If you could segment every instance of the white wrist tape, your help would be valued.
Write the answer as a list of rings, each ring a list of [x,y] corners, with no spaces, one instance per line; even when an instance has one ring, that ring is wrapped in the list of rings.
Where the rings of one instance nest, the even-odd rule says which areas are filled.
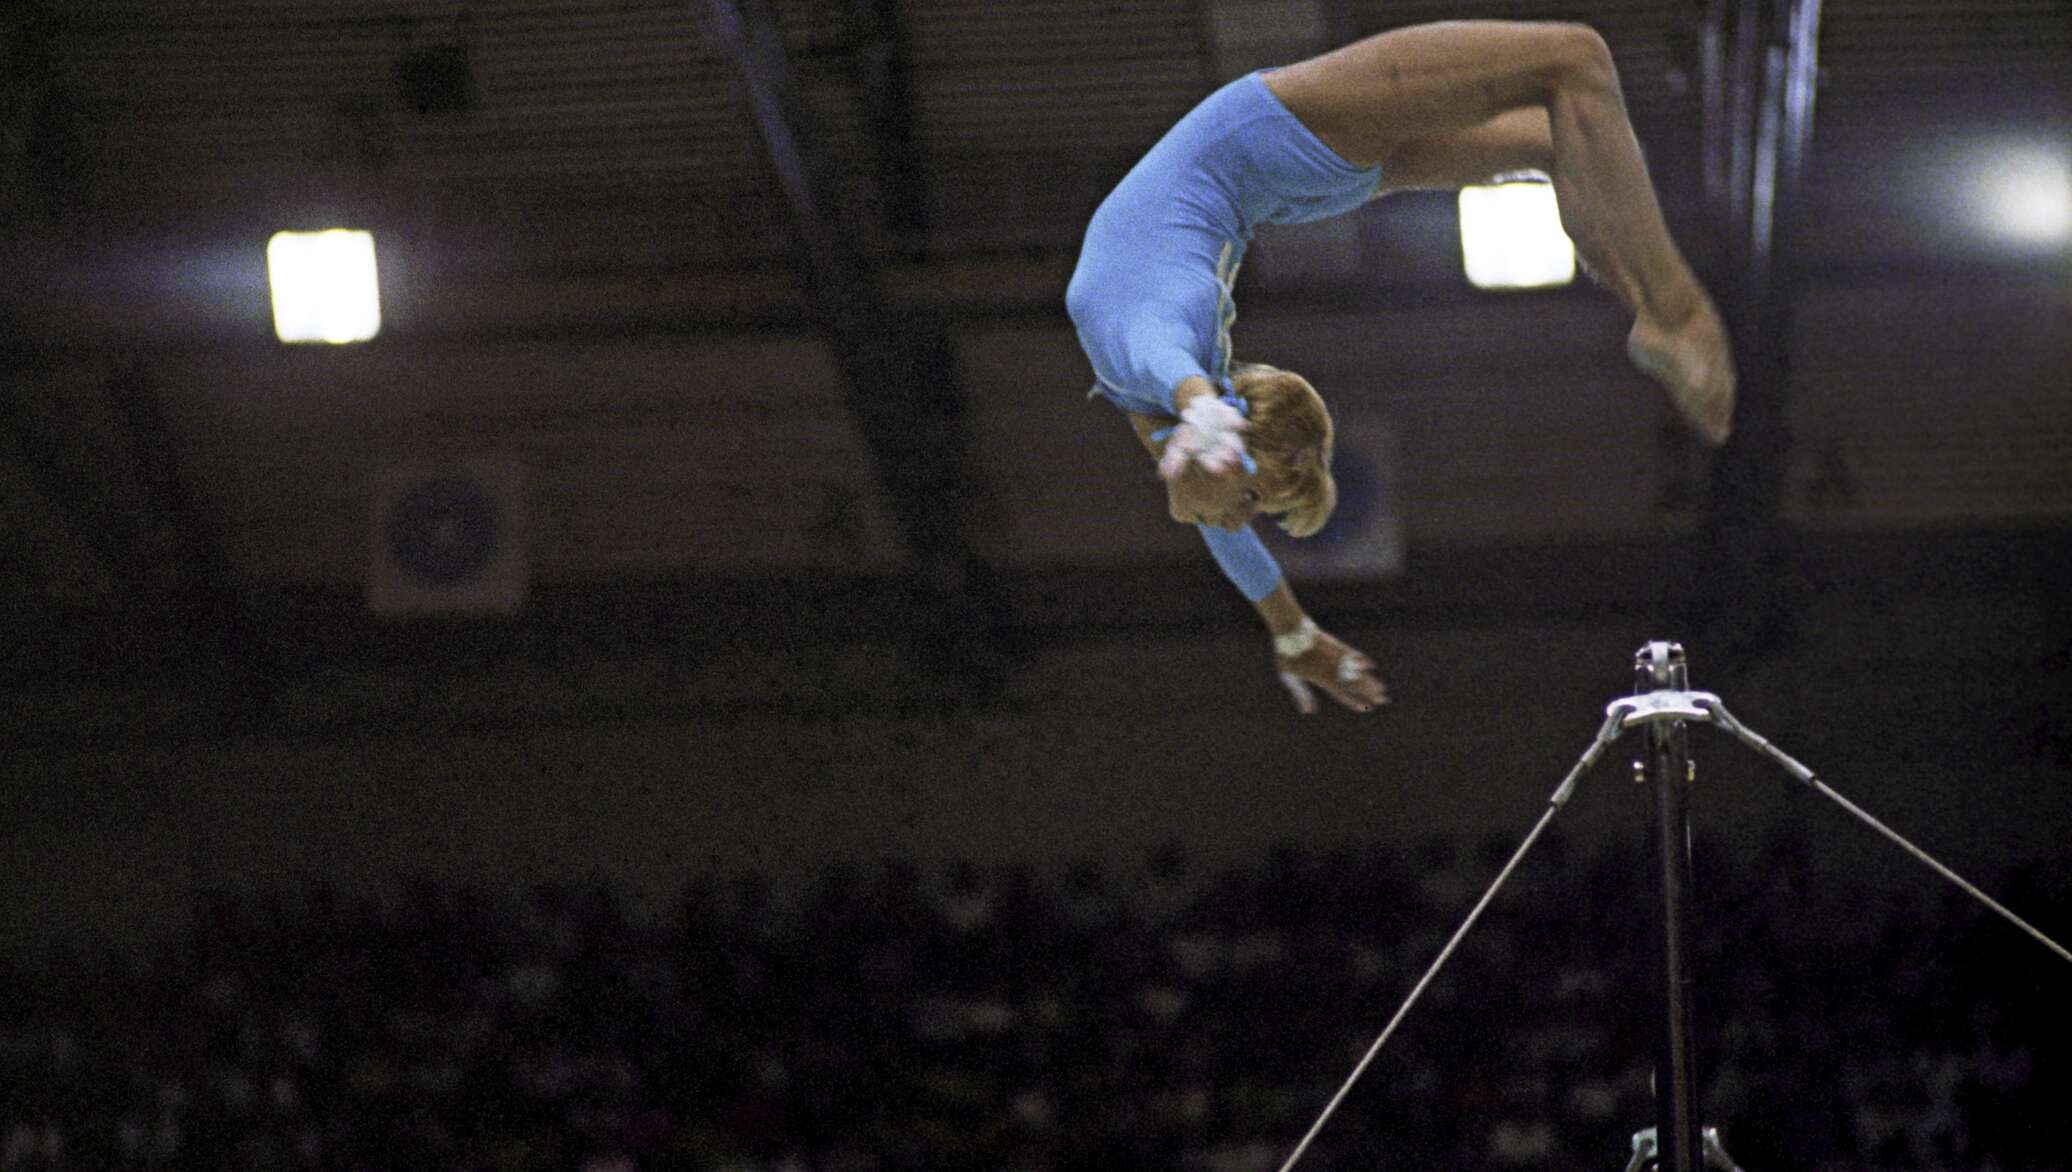
[[[1228,403],[1214,396],[1205,394],[1195,397],[1181,413],[1181,423],[1173,429],[1160,460],[1159,472],[1168,482],[1178,477],[1191,459],[1211,472],[1222,472],[1234,466],[1247,464],[1248,460],[1241,433],[1248,425],[1244,415]]]
[[[1276,636],[1273,641],[1276,654],[1282,658],[1294,658],[1306,653],[1314,647],[1319,630],[1310,618],[1305,617],[1294,631]]]

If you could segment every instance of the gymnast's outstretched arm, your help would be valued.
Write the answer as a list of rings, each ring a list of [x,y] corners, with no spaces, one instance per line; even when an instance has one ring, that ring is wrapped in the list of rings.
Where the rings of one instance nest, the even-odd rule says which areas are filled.
[[[1281,570],[1250,527],[1265,501],[1246,483],[1249,477],[1211,476],[1191,462],[1177,476],[1165,478],[1170,514],[1175,520],[1196,525],[1220,568],[1250,601],[1272,636],[1278,669],[1299,710],[1306,714],[1316,709],[1310,686],[1319,687],[1345,707],[1361,713],[1388,702],[1387,688],[1375,674],[1371,658],[1318,627],[1300,604]],[[1130,418],[1138,437],[1155,462],[1163,456],[1167,440],[1159,436],[1172,422],[1132,411]],[[1197,397],[1212,393],[1206,380],[1196,377],[1184,380],[1174,394],[1175,407],[1182,410]]]

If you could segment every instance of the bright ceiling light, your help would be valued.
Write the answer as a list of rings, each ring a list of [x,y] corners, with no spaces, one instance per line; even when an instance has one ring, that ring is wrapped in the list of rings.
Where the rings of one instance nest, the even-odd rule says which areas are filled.
[[[1466,276],[1477,287],[1487,289],[1520,289],[1554,287],[1572,283],[1577,269],[1573,244],[1561,227],[1554,188],[1545,182],[1514,182],[1488,186],[1464,187],[1459,194],[1459,218]]]
[[[2062,155],[2037,146],[2007,146],[1983,158],[1972,182],[1973,213],[1978,223],[1990,233],[2016,244],[2034,246],[2058,245],[2072,238],[2072,162]]]
[[[369,340],[378,334],[381,325],[376,257],[372,235],[365,231],[334,229],[318,232],[279,232],[270,239],[267,254],[276,332],[282,342],[317,342],[339,344]]]

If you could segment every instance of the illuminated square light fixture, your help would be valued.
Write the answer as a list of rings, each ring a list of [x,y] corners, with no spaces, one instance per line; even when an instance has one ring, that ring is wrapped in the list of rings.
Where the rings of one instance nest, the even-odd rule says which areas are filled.
[[[1555,287],[1573,283],[1576,270],[1574,245],[1561,227],[1553,185],[1543,182],[1508,182],[1494,185],[1464,187],[1459,193],[1459,216],[1465,271],[1469,281],[1478,288],[1507,290]]]
[[[371,233],[358,230],[332,229],[315,232],[278,232],[269,241],[267,251],[275,330],[282,343],[316,342],[338,344],[365,341],[377,335],[381,326],[375,245]]]

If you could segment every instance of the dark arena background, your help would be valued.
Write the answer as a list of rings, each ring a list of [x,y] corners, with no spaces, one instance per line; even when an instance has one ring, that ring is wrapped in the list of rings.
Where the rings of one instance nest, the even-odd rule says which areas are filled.
[[[1502,868],[1657,639],[1681,644],[1697,688],[2053,940],[2072,940],[2072,9],[2050,0],[19,0],[0,15],[0,1170],[169,1168],[818,1171],[1276,1170]],[[1339,413],[1341,515],[1307,546],[1275,545],[1317,621],[1373,655],[1395,701],[1377,714],[1292,711],[1257,619],[1165,507],[1155,471],[1090,383],[1062,298],[1091,209],[1173,120],[1227,78],[1399,25],[1458,16],[1586,21],[1609,43],[1673,233],[1730,318],[1744,380],[1735,439],[1703,450],[1623,356],[1620,309],[1592,286],[1486,293],[1465,280],[1453,196],[1405,194],[1303,229],[1262,230],[1238,283],[1237,352],[1306,373]],[[1690,725],[1688,959],[1695,1110],[1748,1172],[2072,1168],[2072,965],[1718,728]],[[1300,1160],[1315,1169],[1622,1169],[1655,1120],[1664,933],[1637,733],[1596,764]],[[290,345],[276,336],[267,257],[275,232],[334,228],[373,234],[381,326],[371,341]]]

